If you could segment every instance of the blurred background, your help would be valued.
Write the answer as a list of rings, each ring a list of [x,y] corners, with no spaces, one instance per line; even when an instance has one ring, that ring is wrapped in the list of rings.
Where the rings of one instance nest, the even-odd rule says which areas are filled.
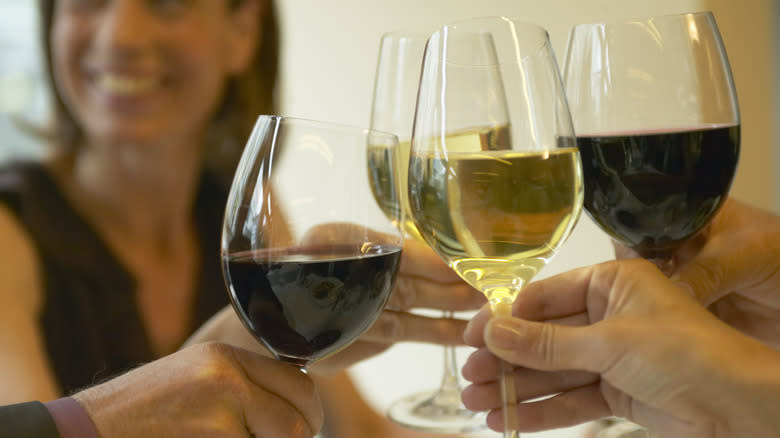
[[[704,10],[713,10],[723,36],[735,79],[742,119],[742,150],[732,196],[766,209],[780,212],[780,154],[778,150],[778,132],[780,93],[780,30],[780,2],[774,0],[568,0],[398,0],[277,0],[282,30],[281,114],[368,127],[376,61],[381,33],[394,30],[435,27],[458,19],[476,16],[506,15],[537,23],[547,28],[560,64],[564,58],[568,31],[574,24]],[[0,160],[37,154],[38,142],[19,129],[19,123],[45,123],[48,109],[47,86],[42,82],[36,18],[36,2],[31,0],[0,0]],[[359,365],[352,372],[364,394],[378,409],[384,410],[391,401],[415,391],[437,386],[441,370],[441,348],[421,345],[406,344],[396,346],[383,355]],[[562,251],[542,273],[542,278],[569,269],[610,259],[612,252],[609,240],[584,216]],[[580,436],[581,427],[523,436],[555,438]],[[499,436],[485,431],[471,436]],[[465,347],[458,355],[464,359],[469,352]]]

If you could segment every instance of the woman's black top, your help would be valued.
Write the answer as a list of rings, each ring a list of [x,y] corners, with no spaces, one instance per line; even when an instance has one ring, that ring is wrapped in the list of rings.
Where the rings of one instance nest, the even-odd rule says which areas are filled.
[[[13,212],[32,238],[39,258],[45,299],[40,321],[52,367],[64,393],[69,394],[81,388],[101,381],[156,358],[137,306],[135,281],[90,224],[74,210],[41,163],[14,163],[0,167],[0,202]],[[228,303],[219,260],[219,243],[227,191],[215,179],[206,174],[201,179],[194,211],[201,255],[194,303],[192,308],[190,333]]]

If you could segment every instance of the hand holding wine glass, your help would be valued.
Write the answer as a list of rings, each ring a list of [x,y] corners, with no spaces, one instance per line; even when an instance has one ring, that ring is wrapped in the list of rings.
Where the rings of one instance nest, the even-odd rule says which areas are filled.
[[[581,209],[582,191],[579,155],[554,56],[545,29],[504,17],[466,20],[446,26],[432,35],[426,48],[418,98],[410,158],[408,184],[410,207],[418,230],[428,244],[466,281],[485,294],[496,314],[509,314],[515,297],[539,270],[552,258],[571,232]],[[505,436],[517,436],[516,399],[509,365],[502,371]]]
[[[661,438],[776,437],[780,429],[776,408],[780,400],[780,353],[739,333],[718,320],[680,286],[666,277],[648,261],[636,258],[631,260],[611,261],[570,271],[530,284],[515,302],[513,317],[490,318],[489,312],[481,312],[472,320],[466,334],[467,343],[478,348],[464,366],[463,375],[474,384],[464,389],[464,401],[474,409],[496,409],[500,404],[500,392],[492,377],[498,368],[497,357],[519,365],[515,372],[518,391],[527,402],[520,405],[523,430],[536,431],[570,426],[608,415],[627,417],[651,427]],[[612,428],[603,430],[596,437],[640,438],[647,433],[624,423],[618,423]],[[492,429],[500,430],[500,418],[495,413],[487,417]]]
[[[223,271],[233,307],[249,331],[271,351],[278,360],[305,367],[346,347],[371,326],[385,306],[397,274],[403,239],[400,214],[394,218],[383,213],[372,196],[366,168],[365,143],[397,148],[397,137],[389,134],[313,121],[260,115],[242,157],[228,198],[222,240]]]
[[[564,82],[582,157],[585,192],[584,205],[589,215],[616,243],[616,254],[623,257],[629,252],[651,260],[669,276],[675,269],[674,253],[707,225],[725,201],[736,170],[740,146],[740,119],[735,89],[724,47],[713,15],[709,11],[611,23],[586,24],[575,26],[570,33],[564,68]]]

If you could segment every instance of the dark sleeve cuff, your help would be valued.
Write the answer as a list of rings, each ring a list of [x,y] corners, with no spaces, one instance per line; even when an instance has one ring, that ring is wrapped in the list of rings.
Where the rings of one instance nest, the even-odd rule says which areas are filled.
[[[27,438],[31,437],[42,438],[58,438],[57,429],[50,414],[42,403],[35,401],[4,406],[0,406],[0,435],[4,438]]]
[[[53,419],[59,434],[60,438],[99,438],[96,427],[93,422],[84,409],[76,400],[70,397],[63,397],[44,404]]]

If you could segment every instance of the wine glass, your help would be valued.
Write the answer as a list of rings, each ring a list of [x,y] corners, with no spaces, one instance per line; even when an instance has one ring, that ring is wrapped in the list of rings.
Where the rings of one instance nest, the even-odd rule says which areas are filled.
[[[281,361],[297,365],[303,370],[311,363],[343,349],[373,324],[386,303],[397,273],[403,240],[400,211],[396,217],[383,213],[373,196],[366,166],[366,143],[393,149],[397,147],[397,137],[391,134],[315,121],[265,115],[259,117],[243,153],[230,190],[223,227],[221,249],[223,273],[233,308],[248,330]],[[385,202],[398,202],[398,197],[387,194]],[[392,168],[387,178],[394,178],[397,169]]]
[[[408,237],[423,241],[409,213],[406,179],[412,128],[424,48],[430,32],[396,31],[385,34],[381,37],[371,114],[371,128],[396,134],[399,138],[398,159],[401,207],[406,215],[404,227]],[[460,399],[461,387],[458,380],[455,347],[444,345],[444,367],[439,387],[405,396],[389,405],[388,416],[391,420],[406,427],[433,432],[452,433],[475,431],[486,427],[485,414],[470,411],[464,407]],[[378,176],[386,175],[390,158],[375,154],[371,166]],[[450,319],[453,315],[452,311],[445,311],[443,316]],[[377,177],[377,184],[381,187],[383,179]]]
[[[463,279],[486,295],[495,314],[508,315],[516,295],[553,256],[570,234],[579,216],[582,202],[582,177],[576,141],[556,63],[547,33],[543,28],[506,17],[490,17],[465,20],[445,26],[430,37],[425,51],[413,132],[408,174],[409,204],[416,226],[425,240]],[[510,364],[503,363],[502,390],[505,437],[518,437],[517,402]]]
[[[609,23],[584,24],[573,27],[569,36],[563,77],[583,164],[585,194],[584,205],[589,215],[615,242],[654,262],[667,274],[674,271],[674,251],[707,225],[725,200],[735,174],[740,146],[740,119],[736,94],[727,56],[713,15],[708,11]],[[599,438],[652,436],[649,431],[626,421],[618,421],[601,432]]]
[[[713,15],[709,12],[698,12],[613,23],[584,24],[573,27],[570,33],[563,77],[583,163],[585,192],[584,205],[591,218],[616,242],[633,250],[642,257],[653,259],[667,272],[673,269],[673,253],[682,244],[703,229],[722,205],[732,184],[740,148],[740,119],[736,94],[726,53]]]

